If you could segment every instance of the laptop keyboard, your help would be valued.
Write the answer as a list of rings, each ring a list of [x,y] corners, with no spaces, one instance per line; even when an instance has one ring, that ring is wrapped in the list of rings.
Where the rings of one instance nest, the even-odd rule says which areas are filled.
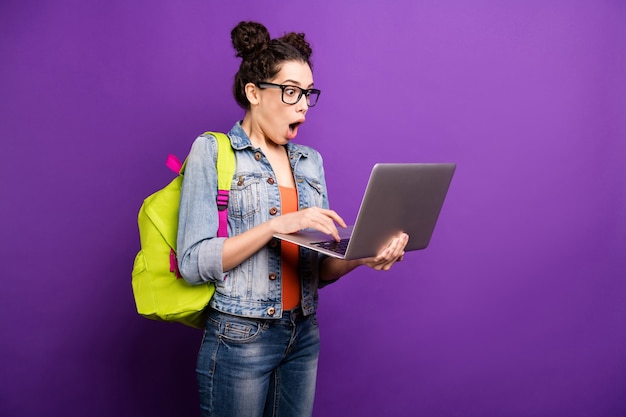
[[[320,247],[324,249],[329,250],[342,255],[346,255],[345,254],[350,238],[344,238],[339,241],[331,240],[328,241],[314,242],[311,244]]]

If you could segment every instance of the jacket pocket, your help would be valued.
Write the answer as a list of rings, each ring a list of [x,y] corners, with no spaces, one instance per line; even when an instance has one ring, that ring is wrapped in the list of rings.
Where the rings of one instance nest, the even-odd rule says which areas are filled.
[[[308,206],[311,207],[315,206],[318,207],[323,207],[325,191],[323,184],[319,181],[315,179],[311,178],[304,178],[302,181],[304,185],[304,189],[307,194],[305,200]]]
[[[260,211],[260,183],[259,178],[242,176],[236,176],[233,180],[233,184],[231,188],[230,195],[229,215],[237,219],[244,220],[248,220]]]

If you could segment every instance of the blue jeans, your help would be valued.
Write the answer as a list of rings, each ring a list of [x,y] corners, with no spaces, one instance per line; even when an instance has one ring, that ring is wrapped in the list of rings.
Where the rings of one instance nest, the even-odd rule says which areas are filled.
[[[211,310],[198,357],[197,374],[202,415],[214,417],[274,417],[311,416],[313,407],[319,351],[319,330],[316,314],[306,316],[299,309],[284,312],[282,319],[254,319],[234,316]]]

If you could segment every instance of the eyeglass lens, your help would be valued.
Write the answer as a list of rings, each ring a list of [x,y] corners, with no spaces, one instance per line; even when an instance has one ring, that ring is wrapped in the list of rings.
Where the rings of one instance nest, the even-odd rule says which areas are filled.
[[[282,86],[282,100],[287,104],[294,104],[298,102],[301,98],[304,93],[306,97],[307,103],[310,107],[315,106],[319,97],[319,90],[303,90],[302,88],[294,86]]]

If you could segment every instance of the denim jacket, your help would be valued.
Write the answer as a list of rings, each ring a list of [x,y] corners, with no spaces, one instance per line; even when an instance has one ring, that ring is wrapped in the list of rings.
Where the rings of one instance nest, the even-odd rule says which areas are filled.
[[[194,141],[186,164],[181,194],[177,243],[179,268],[184,278],[191,284],[213,282],[217,288],[210,304],[215,309],[226,313],[255,318],[282,318],[281,287],[281,242],[274,238],[255,254],[230,271],[222,271],[222,250],[225,238],[217,237],[218,219],[216,200],[217,190],[216,162],[217,144],[215,138],[207,134],[199,137]],[[239,121],[228,133],[236,158],[236,167],[231,186],[228,208],[228,236],[238,235],[282,213],[278,184],[271,166],[261,150],[254,147]],[[289,142],[286,146],[297,189],[299,210],[314,206],[329,208],[321,155],[311,148]],[[305,316],[316,312],[318,300],[317,290],[319,285],[318,266],[320,260],[315,252],[300,247],[301,305]]]

